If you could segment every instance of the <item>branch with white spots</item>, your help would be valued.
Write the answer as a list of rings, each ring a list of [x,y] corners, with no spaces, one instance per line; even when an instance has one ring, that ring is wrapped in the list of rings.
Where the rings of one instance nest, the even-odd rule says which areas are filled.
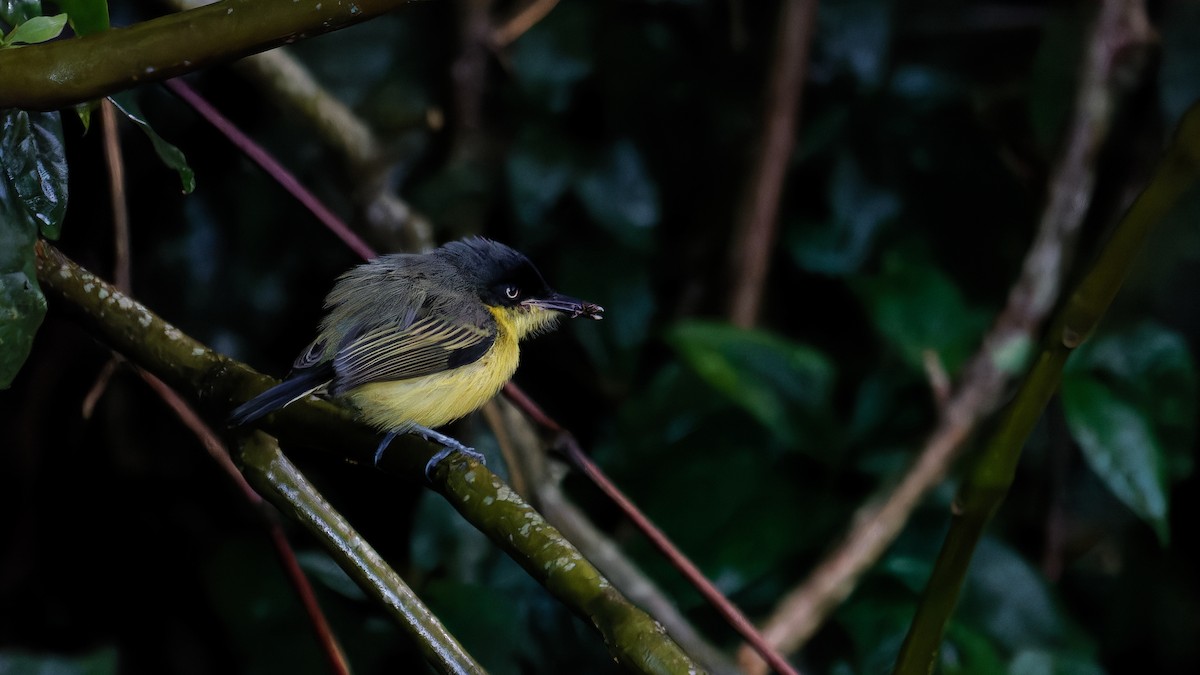
[[[473,460],[457,454],[437,465],[429,481],[476,528],[485,534],[571,610],[589,622],[601,634],[613,657],[630,671],[645,673],[693,673],[701,670],[666,634],[660,625],[616,590],[579,551],[497,476]],[[154,374],[191,401],[212,420],[222,420],[234,403],[243,401],[274,383],[272,379],[201,344],[43,241],[36,245],[38,278],[55,311],[68,311],[90,333],[138,366]],[[354,421],[347,411],[311,396],[265,418],[261,427],[284,442],[336,452],[339,459],[370,463],[378,438],[369,428]],[[312,517],[304,504],[324,500],[313,490],[313,498],[297,505],[291,499],[297,494],[289,472],[280,471],[281,453],[242,452],[243,471],[262,494],[288,516],[309,527]],[[416,480],[424,480],[425,466],[437,448],[411,435],[396,438],[381,468]],[[363,557],[361,548],[346,540],[329,542],[336,561],[353,576],[371,562]],[[365,591],[387,608],[408,589],[392,588],[385,584],[362,584]]]

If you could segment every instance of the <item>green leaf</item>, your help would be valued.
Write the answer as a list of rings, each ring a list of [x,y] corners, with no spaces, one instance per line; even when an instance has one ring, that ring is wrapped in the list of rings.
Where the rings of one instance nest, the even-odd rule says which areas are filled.
[[[513,75],[530,97],[551,112],[563,112],[570,106],[574,85],[593,72],[596,53],[594,34],[596,24],[595,11],[589,3],[563,3],[514,43],[511,58]]]
[[[68,184],[61,118],[57,112],[32,112],[10,110],[0,113],[0,178],[11,191],[6,200],[16,198],[17,203],[7,205],[15,210],[9,215],[31,220],[44,236],[53,239],[58,237],[67,206]]]
[[[517,600],[512,593],[485,585],[438,580],[430,583],[423,589],[422,596],[432,610],[456,638],[461,641],[490,673],[519,675],[523,671],[519,666],[539,657],[540,647],[522,616],[514,616],[513,605]]]
[[[110,27],[110,23],[107,0],[57,0],[56,4],[68,15],[72,27],[75,33],[80,36],[104,31]]]
[[[24,363],[32,347],[34,337],[46,311],[46,303],[38,285],[32,262],[32,244],[18,248],[8,248],[16,238],[9,236],[8,225],[0,225],[0,245],[7,249],[0,256],[0,389],[8,388]],[[13,269],[7,263],[20,255],[26,255],[31,261],[21,268]]]
[[[1010,653],[1022,648],[1062,645],[1071,635],[1071,627],[1041,574],[1007,544],[995,538],[985,537],[980,542],[973,557],[964,586],[956,621],[982,628],[984,633]],[[930,579],[932,589],[939,579]]]
[[[914,368],[922,368],[924,350],[933,350],[949,372],[954,373],[978,345],[987,320],[985,313],[968,305],[955,285],[946,275],[930,263],[905,259],[897,252],[885,258],[883,272],[871,278],[854,283],[852,287],[866,306],[878,332]]]
[[[114,675],[118,672],[118,653],[116,648],[110,647],[99,649],[88,654],[69,656],[53,654],[33,654],[16,651],[0,651],[0,673],[20,673],[24,675]]]
[[[1107,385],[1092,377],[1075,375],[1063,377],[1062,398],[1067,422],[1072,436],[1080,446],[1089,465],[1116,497],[1152,526],[1164,544],[1168,541],[1167,492],[1162,467],[1162,450],[1149,421],[1142,412],[1116,395]]]
[[[817,47],[812,70],[815,78],[826,81],[843,72],[849,73],[866,88],[873,88],[879,85],[885,75],[892,31],[892,2],[888,0],[844,0],[840,2],[822,3],[819,18],[821,29],[817,34]]]
[[[853,157],[845,152],[838,159],[831,178],[829,200],[832,213],[828,221],[820,223],[807,223],[790,231],[788,243],[793,257],[801,268],[818,274],[845,275],[857,272],[869,253],[876,234],[881,226],[896,216],[900,210],[900,201],[892,191],[875,186],[868,182]]]
[[[1062,395],[1070,424],[1072,409],[1078,416],[1070,430],[1085,452],[1088,461],[1110,490],[1142,517],[1148,520],[1165,540],[1167,486],[1192,475],[1195,461],[1192,450],[1196,430],[1197,380],[1195,365],[1186,340],[1180,333],[1149,321],[1096,336],[1073,354],[1066,367]],[[1088,406],[1101,406],[1102,410],[1091,410]],[[1098,423],[1108,427],[1095,428]]]
[[[1008,675],[1102,675],[1106,672],[1094,659],[1083,655],[1054,651],[1029,649],[1018,652],[1009,664]]]
[[[0,20],[11,26],[16,26],[28,20],[43,14],[40,0],[0,0]]]
[[[744,410],[788,444],[795,443],[805,422],[796,412],[816,413],[827,404],[834,378],[834,368],[826,356],[813,348],[789,342],[771,334],[760,331],[738,329],[727,325],[695,321],[678,324],[668,335],[668,339],[688,365],[708,384]]]
[[[175,170],[179,175],[182,185],[182,189],[185,194],[192,192],[195,188],[194,172],[187,163],[185,156],[177,147],[162,139],[145,119],[132,91],[127,91],[110,96],[109,100],[143,131],[151,141],[158,156],[167,166]]]
[[[1164,114],[1163,123],[1169,127],[1174,127],[1189,107],[1200,98],[1200,42],[1195,39],[1194,27],[1200,24],[1200,3],[1168,3],[1162,7],[1162,21],[1157,23],[1161,36],[1161,67],[1158,75],[1160,103]]]
[[[574,189],[591,217],[625,244],[637,248],[646,248],[651,242],[650,229],[659,222],[660,211],[658,190],[636,146],[628,140],[620,140],[609,147],[597,165],[580,176]]]
[[[5,47],[17,44],[34,44],[48,41],[58,36],[67,22],[67,14],[60,14],[48,17],[44,16],[34,17],[18,25],[6,36],[0,41]]]
[[[535,229],[545,215],[558,201],[569,186],[575,170],[570,149],[570,140],[545,125],[529,124],[523,131],[507,154],[506,173],[509,194],[513,209],[519,221],[530,229]],[[540,237],[531,237],[534,242]]]
[[[8,388],[27,358],[46,310],[46,303],[36,279],[34,248],[39,229],[47,236],[57,237],[66,206],[67,180],[59,113],[33,113],[17,110],[7,110],[0,121],[0,388]]]
[[[1136,408],[1149,420],[1164,449],[1168,481],[1181,480],[1191,475],[1194,463],[1192,446],[1195,436],[1197,397],[1197,379],[1195,365],[1186,341],[1180,333],[1151,322],[1142,322],[1135,326],[1100,335],[1087,343],[1073,355],[1067,366],[1067,372],[1072,375],[1090,373],[1112,386],[1116,394]]]

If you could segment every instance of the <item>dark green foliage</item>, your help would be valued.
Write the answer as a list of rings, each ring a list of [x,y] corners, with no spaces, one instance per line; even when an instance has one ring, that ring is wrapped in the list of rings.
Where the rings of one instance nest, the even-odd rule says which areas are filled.
[[[0,111],[0,388],[7,388],[26,359],[45,312],[45,300],[38,285],[33,264],[34,244],[39,233],[50,238],[58,237],[67,205],[67,167],[64,152],[61,122],[58,113],[32,113],[16,110]]]
[[[557,289],[606,306],[603,322],[572,322],[524,347],[517,382],[573,433],[672,539],[754,618],[762,618],[824,558],[865,503],[895,483],[921,448],[939,414],[926,369],[932,358],[954,381],[1005,303],[1034,231],[1067,128],[1094,4],[822,1],[780,210],[760,325],[743,331],[726,323],[731,234],[755,150],[779,3],[684,0],[569,0],[505,48],[486,49],[477,91],[455,77],[467,2],[424,2],[349,30],[296,44],[292,50],[378,133],[379,175],[348,166],[293,109],[228,67],[213,67],[189,80],[341,215],[363,226],[357,195],[383,182],[433,222],[438,240],[481,232],[525,250]],[[0,381],[17,380],[0,402],[0,473],[0,495],[15,524],[1,536],[0,664],[69,661],[73,671],[129,673],[171,672],[197,653],[202,672],[326,672],[307,625],[246,510],[167,409],[120,370],[86,422],[76,411],[109,355],[53,310],[27,366],[18,374],[45,306],[29,267],[36,235],[56,236],[65,210],[66,167],[57,115],[7,112],[0,184],[0,306],[21,308],[18,320],[0,322]],[[1070,361],[1060,394],[1026,448],[1016,481],[977,552],[939,659],[942,674],[1091,675],[1103,672],[1192,672],[1200,668],[1198,557],[1190,532],[1200,512],[1196,442],[1200,200],[1192,199],[1164,227],[1098,333]],[[150,87],[116,98],[134,121],[149,119],[182,150],[123,133],[133,237],[133,294],[195,337],[278,377],[315,333],[325,291],[354,260],[310,216],[174,99]],[[617,670],[596,635],[436,497],[324,449],[284,448],[493,673],[608,673]],[[962,467],[957,466],[796,661],[809,674],[888,673],[938,553]],[[1124,101],[1098,163],[1099,196],[1072,260],[1089,261],[1184,110],[1200,95],[1200,51],[1194,2],[1152,7],[1162,52],[1132,99]],[[301,532],[290,533],[356,673],[423,669],[415,650]],[[66,151],[72,166],[72,205],[63,250],[105,275],[110,268],[109,201],[99,142],[67,116]],[[594,490],[570,473],[564,488],[715,644],[731,653],[739,639]],[[487,452],[494,470],[506,470],[480,416],[449,429]],[[98,2],[62,2],[77,32],[102,29]],[[3,29],[43,12],[39,2],[0,2]],[[155,3],[113,4],[118,26],[163,12]],[[1042,334],[997,356],[1002,369],[1018,372]],[[201,401],[202,413],[221,420],[225,401]],[[495,23],[526,2],[491,4]],[[99,523],[129,524],[121,533],[94,534]],[[968,454],[992,427],[987,421],[968,443]],[[159,597],[173,587],[185,595],[173,603]]]

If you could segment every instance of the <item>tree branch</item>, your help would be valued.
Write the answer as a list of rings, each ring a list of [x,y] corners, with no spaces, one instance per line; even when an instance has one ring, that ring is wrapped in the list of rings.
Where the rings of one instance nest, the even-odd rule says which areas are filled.
[[[325,547],[354,581],[381,603],[392,617],[414,639],[426,661],[443,673],[481,674],[486,672],[465,650],[392,568],[386,562],[317,491],[314,487],[282,453],[276,440],[261,432],[254,432],[242,445],[240,455],[248,480],[280,510],[305,526]]]
[[[620,594],[579,552],[494,474],[473,461],[457,456],[438,464],[431,479],[434,487],[477,528],[504,550],[571,610],[591,623],[604,638],[613,657],[632,671],[648,673],[697,672],[701,670],[663,631],[655,621]],[[37,272],[45,294],[71,311],[87,331],[193,400],[214,417],[222,418],[234,402],[244,401],[274,382],[237,361],[216,353],[156,316],[148,309],[72,262],[50,244],[40,240],[36,247]],[[378,439],[370,429],[354,421],[347,410],[309,397],[266,417],[261,426],[286,442],[323,449],[337,448],[338,457],[364,463],[371,462]],[[385,454],[382,469],[420,481],[437,448],[409,434],[393,440],[394,451]],[[362,559],[338,558],[342,566],[363,566]],[[269,480],[284,477],[275,470],[263,470]],[[364,588],[380,602],[390,602],[371,588]],[[339,542],[338,547],[352,553],[357,550]],[[278,488],[286,493],[289,485],[280,481]]]
[[[799,107],[808,61],[808,53],[816,16],[817,0],[783,0],[772,67],[768,82],[761,136],[737,214],[729,263],[731,291],[728,312],[732,324],[743,327],[752,326],[757,320],[762,301],[777,225],[779,206],[788,164],[794,150]]]
[[[409,0],[357,0],[351,3],[284,0],[223,0],[217,3],[104,32],[0,51],[0,107],[51,110],[93,100],[140,84],[166,79],[306,37],[350,26],[400,7]]]
[[[433,226],[425,216],[415,210],[391,189],[386,180],[392,165],[380,150],[382,143],[373,130],[349,107],[331,94],[285,46],[243,58],[232,65],[235,70],[261,88],[264,97],[286,112],[301,117],[329,149],[341,156],[354,189],[351,195],[378,249],[389,251],[399,250],[416,251],[426,250],[434,246]],[[203,6],[209,0],[171,0],[172,5],[182,10]]]
[[[784,598],[763,628],[769,640],[789,652],[800,648],[837,606],[849,596],[861,576],[882,556],[928,491],[942,480],[978,423],[996,411],[1004,393],[1026,366],[1041,325],[1058,299],[1068,259],[1089,205],[1095,180],[1095,159],[1108,133],[1116,97],[1124,90],[1117,86],[1123,80],[1113,76],[1116,52],[1125,46],[1144,44],[1148,36],[1126,30],[1128,17],[1109,17],[1095,28],[1077,91],[1074,116],[1061,157],[1050,180],[1049,193],[1037,233],[1026,256],[1020,274],[1009,293],[1007,304],[976,354],[964,369],[964,374],[916,461],[886,498],[870,502],[860,510],[842,542],[812,572],[803,583]],[[738,658],[749,673],[764,673],[761,660],[743,646]]]
[[[1072,351],[1092,333],[1115,296],[1151,228],[1165,217],[1181,196],[1200,181],[1200,103],[1189,110],[1148,186],[1131,206],[1054,321],[1036,363],[1000,419],[956,499],[950,527],[898,659],[895,672],[916,675],[934,670],[944,630],[954,609],[974,551],[985,528],[1009,491],[1024,444],[1060,384],[1063,367]],[[1127,0],[1114,0],[1102,9],[1102,15],[1111,11],[1125,11]]]

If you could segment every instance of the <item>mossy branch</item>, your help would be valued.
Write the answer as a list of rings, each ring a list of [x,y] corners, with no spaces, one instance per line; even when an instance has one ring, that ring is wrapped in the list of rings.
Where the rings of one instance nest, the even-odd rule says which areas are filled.
[[[432,484],[464,517],[512,557],[571,610],[591,623],[605,640],[612,655],[630,671],[646,673],[702,672],[700,668],[664,633],[658,623],[622,596],[575,548],[495,475],[475,462],[459,457],[439,463]],[[71,311],[88,331],[198,404],[212,418],[220,420],[231,407],[268,387],[274,380],[209,349],[78,265],[43,240],[36,245],[38,277],[47,295],[56,302],[55,308]],[[354,421],[347,412],[328,403],[311,399],[300,401],[264,419],[263,428],[286,442],[317,448],[337,448],[349,461],[370,462],[378,439],[370,429]],[[425,466],[437,448],[410,435],[396,438],[384,459],[383,469],[421,481]],[[286,475],[271,458],[263,466],[272,468],[247,472],[264,489],[287,492]],[[348,570],[366,564],[350,541],[340,541],[333,546],[338,563]],[[363,589],[385,605],[391,601],[370,584]],[[291,514],[311,526],[301,508]]]
[[[973,553],[986,525],[1003,500],[1012,483],[1020,453],[1028,437],[1060,383],[1063,367],[1070,353],[1092,333],[1115,296],[1151,228],[1160,221],[1188,190],[1200,182],[1200,104],[1196,104],[1185,114],[1173,140],[1147,186],[1131,206],[1054,319],[1037,360],[1012,401],[1001,414],[997,428],[985,444],[983,451],[967,477],[956,501],[951,526],[930,577],[930,581],[896,663],[896,674],[925,674],[933,671],[944,631],[955,605]]]
[[[486,672],[462,647],[392,568],[382,558],[319,493],[316,489],[282,453],[276,440],[260,431],[246,438],[240,453],[243,471],[252,486],[282,511],[303,524],[330,552],[361,588],[368,589],[414,640],[427,661],[441,672],[468,675]]]
[[[380,15],[407,4],[408,0],[357,0],[350,2],[311,0],[224,0],[213,4],[90,35],[0,51],[0,108],[51,110],[97,99],[142,83],[166,79],[307,37],[340,29]]]

